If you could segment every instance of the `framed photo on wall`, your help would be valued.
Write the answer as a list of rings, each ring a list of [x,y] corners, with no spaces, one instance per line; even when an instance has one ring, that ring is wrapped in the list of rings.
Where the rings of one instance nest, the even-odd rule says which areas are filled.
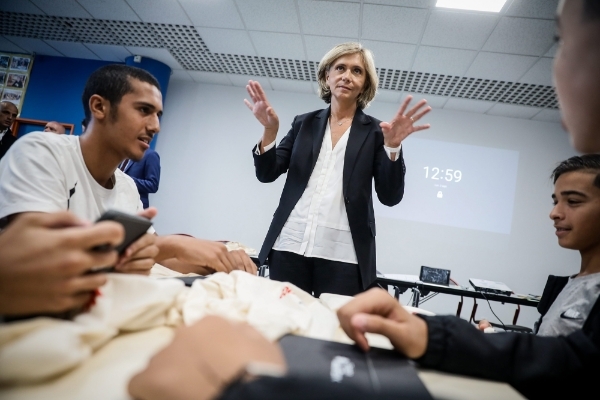
[[[0,101],[9,101],[16,105],[20,115],[26,92],[33,61],[33,55],[0,53]]]
[[[31,62],[31,58],[29,57],[25,57],[13,56],[12,59],[10,66],[10,70],[23,71],[28,71],[29,69],[29,65]]]
[[[6,81],[6,86],[12,88],[17,88],[21,89],[24,88],[26,82],[27,76],[26,74],[16,73],[9,73],[7,78]]]
[[[13,103],[14,104],[20,109],[19,107],[21,103],[23,92],[20,90],[4,89],[2,94],[1,101],[8,101]]]
[[[0,69],[7,69],[9,65],[10,61],[10,55],[0,54]]]

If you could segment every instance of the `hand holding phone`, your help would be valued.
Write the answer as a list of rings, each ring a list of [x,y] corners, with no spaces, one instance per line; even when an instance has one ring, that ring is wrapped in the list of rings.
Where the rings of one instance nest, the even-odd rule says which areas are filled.
[[[109,210],[102,214],[101,217],[95,222],[106,221],[114,221],[120,223],[123,227],[125,231],[124,240],[114,248],[121,257],[130,246],[142,237],[152,225],[151,221],[142,217],[114,210]],[[87,273],[111,272],[116,268],[113,266],[109,266],[91,270]],[[104,245],[93,248],[97,251],[104,251],[113,250],[113,247],[109,245]]]

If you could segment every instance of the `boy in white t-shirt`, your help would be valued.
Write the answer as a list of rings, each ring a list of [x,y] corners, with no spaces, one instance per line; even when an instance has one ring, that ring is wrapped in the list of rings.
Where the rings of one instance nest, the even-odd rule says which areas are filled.
[[[124,159],[141,160],[153,137],[160,129],[159,118],[162,114],[162,97],[157,80],[145,70],[123,65],[109,65],[96,70],[87,81],[82,100],[89,125],[83,135],[77,136],[31,133],[20,139],[0,162],[0,220],[5,224],[18,214],[32,212],[51,212],[68,210],[84,220],[94,221],[106,210],[115,209],[152,218],[156,215],[156,208],[143,209],[136,186],[132,179],[117,168]],[[183,273],[193,272],[202,274],[239,269],[254,273],[257,267],[242,250],[229,252],[222,243],[202,240],[182,235],[157,236],[149,233],[130,246],[116,265],[119,272],[149,273],[154,261]]]

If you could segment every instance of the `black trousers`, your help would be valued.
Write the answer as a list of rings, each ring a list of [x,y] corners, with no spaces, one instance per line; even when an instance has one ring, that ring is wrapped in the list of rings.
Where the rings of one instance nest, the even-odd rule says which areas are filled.
[[[274,280],[289,282],[318,298],[323,293],[329,293],[353,296],[363,291],[361,277],[358,264],[354,264],[302,256],[291,252],[271,250],[269,257],[269,277]]]

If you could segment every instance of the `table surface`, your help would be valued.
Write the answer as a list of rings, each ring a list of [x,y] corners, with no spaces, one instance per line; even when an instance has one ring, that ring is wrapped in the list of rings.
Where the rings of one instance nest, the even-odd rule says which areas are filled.
[[[514,294],[510,296],[500,294],[486,293],[484,294],[471,288],[466,288],[459,286],[447,286],[425,283],[420,281],[414,282],[382,277],[377,277],[376,283],[391,286],[396,286],[402,288],[417,288],[422,291],[427,291],[454,295],[487,300],[533,307],[537,307],[539,300],[515,296]]]
[[[173,336],[174,328],[159,327],[148,330],[120,335],[99,350],[89,359],[77,368],[62,376],[40,384],[10,388],[0,388],[0,397],[4,400],[68,399],[131,400],[127,393],[127,383],[134,374],[143,369],[151,357],[170,342]],[[435,399],[452,399],[471,400],[480,399],[485,392],[485,399],[500,400],[523,399],[523,397],[508,384],[426,370],[419,370],[418,374],[427,388]]]

